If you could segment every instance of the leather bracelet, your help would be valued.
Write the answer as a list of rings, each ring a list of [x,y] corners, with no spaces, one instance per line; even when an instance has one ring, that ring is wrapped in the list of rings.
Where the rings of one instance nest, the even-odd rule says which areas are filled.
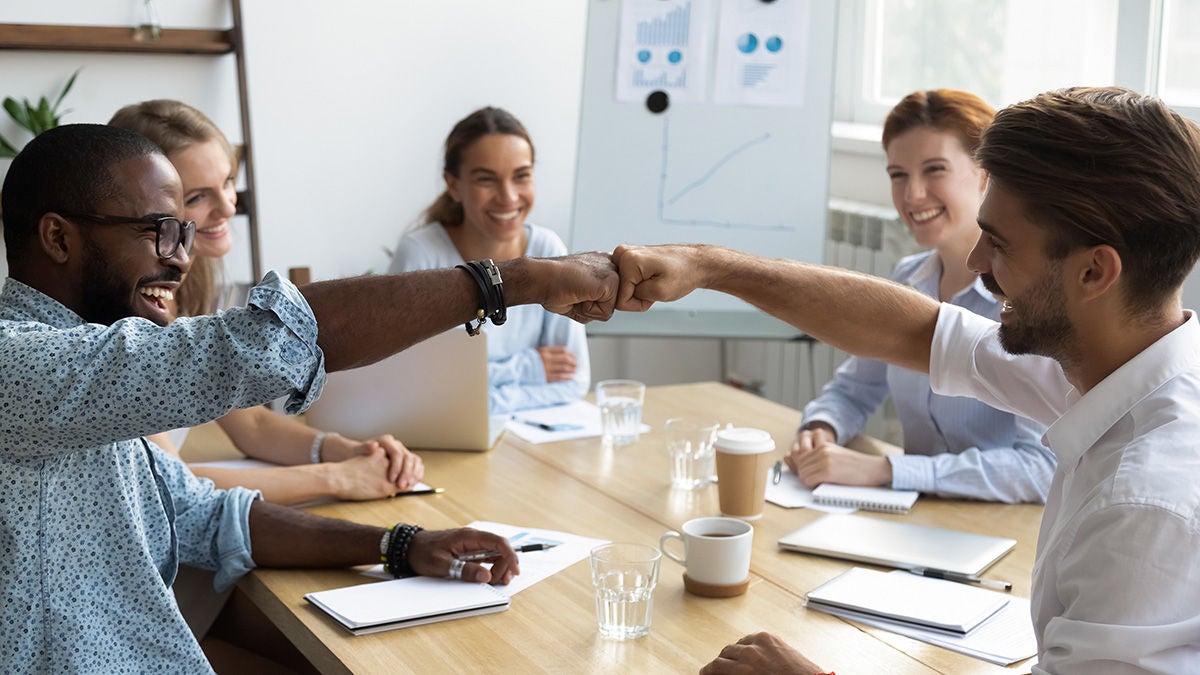
[[[494,325],[503,325],[507,319],[507,310],[502,278],[498,268],[490,258],[482,261],[471,261],[455,266],[467,271],[480,289],[480,307],[477,311],[476,318],[463,324],[469,336],[478,335],[484,323],[490,319]]]
[[[503,325],[507,318],[507,310],[502,279],[498,268],[490,257],[480,262],[483,271],[487,276],[493,296],[491,300],[493,309],[489,314],[489,318],[495,326]]]

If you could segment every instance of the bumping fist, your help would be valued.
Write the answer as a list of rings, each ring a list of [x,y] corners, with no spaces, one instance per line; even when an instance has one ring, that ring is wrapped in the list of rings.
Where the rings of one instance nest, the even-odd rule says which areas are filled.
[[[615,266],[609,254],[600,251],[539,260],[551,266],[545,268],[546,272],[545,295],[541,303],[547,310],[567,316],[581,323],[609,319],[614,310],[618,285],[618,278]]]
[[[619,270],[620,285],[615,308],[624,311],[642,312],[647,310],[656,302],[667,302],[680,299],[702,285],[704,280],[702,263],[705,247],[694,245],[665,245],[648,247],[632,246],[618,246],[611,257]]]

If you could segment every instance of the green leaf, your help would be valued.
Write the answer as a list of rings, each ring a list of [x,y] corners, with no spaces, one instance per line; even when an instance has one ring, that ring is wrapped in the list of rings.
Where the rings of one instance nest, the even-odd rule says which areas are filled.
[[[18,153],[17,149],[0,135],[0,158],[14,158]]]
[[[26,109],[14,99],[8,96],[3,103],[3,107],[17,124],[25,129],[29,130],[29,121]]]
[[[53,127],[54,115],[47,98],[44,96],[39,99],[39,105],[31,117],[35,121],[37,128],[34,132],[36,136]]]
[[[80,66],[71,76],[53,104],[53,109],[56,111],[69,91],[70,91],[75,81],[83,66]]]

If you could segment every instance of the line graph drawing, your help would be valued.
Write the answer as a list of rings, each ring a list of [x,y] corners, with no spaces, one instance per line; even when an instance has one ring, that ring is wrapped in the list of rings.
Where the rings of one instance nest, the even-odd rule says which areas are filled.
[[[670,128],[669,117],[663,117],[663,124],[660,169],[657,206],[659,219],[665,224],[688,225],[701,225],[725,228],[765,231],[791,231],[795,229],[794,225],[779,223],[755,223],[733,218],[722,219],[719,214],[708,217],[680,217],[668,215],[667,208],[676,206],[688,196],[695,196],[705,188],[729,163],[771,140],[772,134],[766,131],[740,143],[725,153],[705,169],[698,177],[674,192],[671,196],[667,197],[671,154]]]
[[[733,150],[729,152],[719,160],[707,171],[699,178],[688,185],[674,196],[667,200],[666,205],[673,205],[682,197],[705,183],[724,165],[739,154],[751,147],[770,139],[771,135],[768,131],[763,134],[742,144]]]

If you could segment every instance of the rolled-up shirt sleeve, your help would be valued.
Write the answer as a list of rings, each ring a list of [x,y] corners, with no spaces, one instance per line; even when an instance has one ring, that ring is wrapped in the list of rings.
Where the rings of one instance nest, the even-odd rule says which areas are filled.
[[[55,310],[70,327],[56,327],[44,321],[9,322],[0,345],[0,360],[11,365],[0,370],[0,413],[10,453],[43,456],[88,448],[214,420],[232,409],[253,406],[286,396],[288,412],[302,412],[319,395],[325,379],[323,354],[316,343],[317,329],[314,315],[297,289],[272,272],[252,292],[248,306],[209,316],[182,318],[163,328],[141,318],[125,318],[107,326],[84,323],[60,305]]]
[[[195,476],[178,457],[155,447],[154,454],[155,465],[170,493],[175,510],[175,526],[178,534],[179,562],[216,572],[215,584],[216,590],[223,590],[254,568],[249,527],[249,511],[254,501],[261,498],[259,491],[236,487],[226,490],[216,489],[211,480]]]

